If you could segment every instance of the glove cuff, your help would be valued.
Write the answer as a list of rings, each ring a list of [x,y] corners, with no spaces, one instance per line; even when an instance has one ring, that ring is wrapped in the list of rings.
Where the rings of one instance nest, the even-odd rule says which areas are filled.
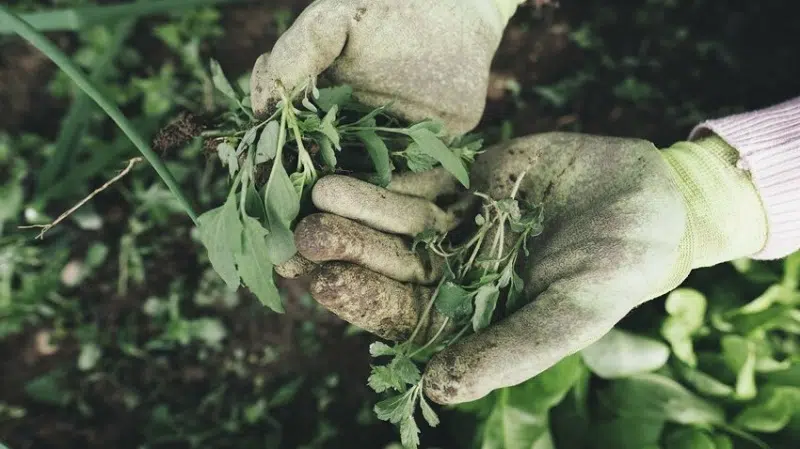
[[[736,167],[738,152],[718,136],[710,136],[694,142],[679,142],[661,153],[673,172],[673,178],[685,201],[687,213],[687,228],[681,251],[682,264],[695,268],[704,267],[755,254],[764,247],[767,237],[767,222],[765,210],[758,193],[746,171]]]
[[[786,256],[800,248],[800,97],[767,108],[704,122],[694,129],[690,138],[704,137],[713,132],[738,150],[737,158],[739,167],[749,172],[766,211],[768,223],[768,235],[765,247],[752,257],[758,259],[774,259]]]
[[[525,2],[527,0],[492,0],[497,9],[500,13],[503,19],[504,27],[517,10],[518,6]]]

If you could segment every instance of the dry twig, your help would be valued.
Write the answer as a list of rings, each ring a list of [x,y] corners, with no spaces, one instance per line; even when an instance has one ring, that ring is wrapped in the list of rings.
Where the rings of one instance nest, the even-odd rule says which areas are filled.
[[[95,190],[71,208],[63,213],[51,223],[44,225],[40,225],[20,226],[19,229],[27,229],[42,228],[36,239],[42,239],[45,233],[65,219],[98,194],[119,180],[132,170],[135,165],[144,159],[141,157],[136,157],[129,160],[127,166],[117,175]]]

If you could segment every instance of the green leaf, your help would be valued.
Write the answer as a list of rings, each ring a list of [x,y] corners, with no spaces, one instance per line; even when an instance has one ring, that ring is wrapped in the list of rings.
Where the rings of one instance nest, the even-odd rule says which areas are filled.
[[[280,294],[274,282],[273,275],[273,266],[269,258],[269,250],[266,241],[267,230],[262,227],[258,220],[248,216],[244,216],[244,242],[242,252],[237,254],[238,273],[244,283],[256,296],[262,304],[279,313],[284,312]]]
[[[320,146],[320,152],[323,160],[328,167],[332,170],[336,169],[337,162],[337,158],[330,140],[326,136],[321,136],[318,142]]]
[[[418,383],[421,378],[421,374],[416,365],[412,362],[410,358],[404,355],[397,354],[388,367],[393,371],[397,378],[406,383],[412,385]]]
[[[326,136],[337,150],[341,150],[340,137],[339,133],[335,127],[334,124],[338,110],[338,106],[334,105],[326,114],[323,119],[319,128],[319,131]]]
[[[676,365],[676,370],[680,375],[683,381],[703,395],[715,397],[728,397],[733,395],[734,391],[732,387],[724,383],[712,376],[704,372],[689,366],[683,363],[678,362]]]
[[[397,425],[402,419],[413,411],[413,389],[406,392],[389,397],[376,403],[374,410],[378,419],[390,422]]]
[[[696,366],[697,361],[692,342],[692,336],[702,328],[706,309],[706,300],[702,293],[692,289],[680,288],[670,293],[665,304],[666,310],[669,315],[662,324],[661,331],[662,336],[669,342],[676,357],[691,366]]]
[[[373,342],[369,348],[370,353],[372,357],[387,356],[396,354],[397,351],[392,347],[384,343],[380,342]]]
[[[474,402],[473,407],[490,407],[486,421],[476,442],[476,447],[483,449],[550,449],[554,447],[550,431],[548,415],[550,409],[563,400],[567,393],[586,372],[578,355],[572,355],[535,377],[516,386],[498,390],[492,394],[494,400],[490,401],[485,398]]]
[[[441,285],[434,304],[438,312],[445,316],[450,318],[457,323],[468,318],[472,315],[473,306],[471,300],[471,294],[463,288],[451,281],[447,281]]]
[[[678,429],[668,434],[665,440],[665,449],[716,449],[716,446],[711,435],[704,431],[698,429],[685,427]]]
[[[719,407],[695,395],[675,381],[660,374],[645,373],[614,381],[609,389],[601,393],[605,398],[604,402],[610,405],[619,416],[655,421],[665,420],[688,425],[706,425],[721,424],[725,422],[724,411]]]
[[[415,142],[412,142],[406,149],[404,152],[408,169],[413,172],[421,172],[431,170],[437,164],[437,160],[421,150],[419,145]]]
[[[634,374],[656,370],[660,368],[667,362],[670,352],[669,347],[660,341],[650,338],[633,334],[619,329],[613,329],[598,341],[581,351],[582,358],[586,364],[594,373],[603,378],[609,379],[629,376]]]
[[[270,407],[279,407],[290,403],[297,393],[305,380],[302,376],[298,378],[294,379],[283,385],[271,396],[268,403]]]
[[[24,389],[25,393],[35,401],[45,404],[62,407],[68,405],[72,397],[66,382],[66,373],[62,370],[58,369],[44,374],[29,381],[25,384]]]
[[[424,129],[429,131],[435,135],[438,136],[442,134],[444,127],[443,123],[436,121],[428,119],[414,124],[408,128],[411,131],[415,131],[420,129]]]
[[[388,185],[391,180],[392,167],[389,157],[389,151],[386,145],[380,137],[373,131],[358,131],[356,134],[361,141],[365,144],[368,153],[377,174],[377,181],[379,185],[384,187]]]
[[[463,185],[468,189],[470,185],[470,182],[468,173],[460,158],[454,153],[432,132],[429,129],[423,128],[409,130],[409,136],[418,144],[421,151],[439,161],[445,169],[449,172]]]
[[[473,331],[477,331],[486,327],[490,324],[492,316],[496,307],[499,291],[496,285],[492,284],[480,286],[475,296],[475,311],[472,318]]]
[[[215,87],[226,96],[232,100],[240,103],[240,95],[234,87],[229,81],[225,75],[219,63],[212,58],[210,64],[210,69],[212,77],[212,81]]]
[[[422,412],[424,418],[428,424],[432,427],[436,427],[440,422],[439,418],[435,412],[428,403],[425,398],[424,394],[421,394],[419,398],[420,398],[420,405]]]
[[[220,276],[231,290],[236,290],[239,285],[239,275],[235,266],[237,254],[241,252],[242,227],[236,205],[236,196],[231,193],[223,206],[211,210],[198,217],[198,227],[200,238],[208,252],[209,259],[214,269]]]
[[[267,237],[267,243],[269,250],[270,260],[276,265],[283,263],[290,259],[296,252],[293,234],[290,229],[291,222],[295,219],[299,212],[300,204],[300,199],[294,186],[281,163],[276,163],[273,167],[265,192],[265,202],[269,227],[269,233]]]
[[[724,434],[716,433],[712,435],[713,441],[716,449],[734,449],[733,443],[730,437]]]
[[[707,301],[704,295],[698,291],[686,288],[681,288],[673,291],[669,294],[665,303],[665,307],[668,314],[679,319],[686,327],[690,332],[695,332],[701,329],[703,325],[705,314]]]
[[[416,449],[420,443],[419,436],[420,431],[413,416],[414,415],[406,415],[400,423],[401,442],[404,447],[411,449]]]
[[[255,163],[260,164],[266,162],[275,158],[278,150],[280,126],[279,122],[275,120],[272,120],[265,125],[262,131],[257,144],[255,158]]]
[[[334,87],[319,89],[319,95],[316,102],[320,109],[327,112],[335,106],[342,107],[346,105],[352,101],[352,96],[353,90],[350,86],[344,85]]]
[[[787,425],[795,412],[800,410],[797,405],[800,401],[800,388],[790,387],[776,387],[766,389],[755,402],[749,405],[739,414],[734,419],[733,424],[752,431],[768,433],[778,432]]]
[[[238,158],[236,154],[236,149],[231,145],[226,142],[222,142],[216,147],[217,154],[221,161],[223,165],[228,167],[230,177],[233,178],[236,174],[239,168]]]
[[[397,377],[395,372],[388,366],[373,366],[367,382],[370,387],[376,392],[381,393],[387,390],[392,389],[399,391],[404,391],[405,384]]]
[[[247,194],[245,204],[245,212],[246,214],[256,218],[261,222],[266,223],[267,221],[266,209],[262,197],[256,189],[253,183],[249,183],[247,187]]]
[[[736,397],[740,399],[751,399],[756,396],[755,371],[756,355],[755,350],[755,346],[745,338],[735,335],[726,335],[721,339],[722,352],[726,365],[737,375],[735,390]]]
[[[660,448],[659,442],[664,426],[664,420],[649,420],[636,417],[616,417],[612,419],[592,422],[589,435],[594,447],[600,448],[627,449],[655,449]]]

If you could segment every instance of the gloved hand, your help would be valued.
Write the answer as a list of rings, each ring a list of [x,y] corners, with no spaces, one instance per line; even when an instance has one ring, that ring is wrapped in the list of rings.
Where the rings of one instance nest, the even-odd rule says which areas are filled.
[[[452,135],[463,134],[476,126],[484,109],[491,61],[501,39],[505,25],[521,0],[317,0],[306,9],[276,43],[271,53],[263,55],[256,61],[251,78],[251,103],[256,115],[267,115],[280,98],[279,85],[288,90],[315,78],[325,70],[334,83],[352,85],[356,101],[375,107],[382,106],[395,99],[391,112],[410,121],[432,118],[441,120]]]
[[[565,133],[550,133],[521,138],[490,148],[475,163],[472,175],[474,188],[498,199],[508,198],[517,176],[526,169],[519,196],[544,205],[544,233],[529,242],[530,257],[521,261],[527,305],[503,320],[451,346],[433,358],[425,371],[425,393],[437,403],[457,403],[478,399],[493,390],[522,382],[599,339],[633,308],[678,286],[692,268],[711,265],[758,252],[766,242],[766,218],[757,193],[745,172],[736,168],[737,152],[715,136],[695,143],[681,142],[661,153],[648,141]],[[304,257],[320,264],[311,275],[311,294],[322,304],[346,320],[386,338],[407,338],[432,290],[427,286],[438,276],[436,260],[415,255],[397,234],[413,235],[429,227],[446,230],[457,224],[457,214],[445,212],[430,202],[439,190],[452,190],[452,179],[428,175],[412,184],[401,180],[387,191],[351,178],[336,176],[321,179],[312,192],[313,201],[324,213],[310,216],[299,223],[295,235],[299,251]]]

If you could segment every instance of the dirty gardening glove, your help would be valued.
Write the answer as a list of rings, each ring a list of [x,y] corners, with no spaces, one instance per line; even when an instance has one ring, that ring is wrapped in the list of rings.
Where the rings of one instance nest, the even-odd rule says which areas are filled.
[[[441,120],[452,134],[459,135],[475,127],[483,113],[491,61],[500,41],[504,27],[520,0],[317,0],[306,9],[276,43],[270,54],[264,54],[256,61],[251,78],[251,96],[252,106],[257,115],[266,116],[280,99],[280,85],[288,91],[313,79],[326,70],[332,82],[353,86],[355,99],[369,106],[380,107],[395,99],[390,111],[412,122],[428,118]]]
[[[707,266],[756,253],[766,241],[766,219],[760,200],[746,173],[736,168],[737,152],[715,136],[695,143],[681,142],[662,152],[644,140],[552,133],[517,139],[489,149],[475,164],[472,175],[475,188],[499,200],[510,196],[515,179],[526,169],[518,196],[544,205],[544,232],[529,241],[530,255],[519,267],[525,286],[523,295],[529,303],[505,319],[449,347],[432,359],[425,372],[425,393],[437,403],[456,403],[478,399],[494,389],[519,384],[600,338],[635,307],[678,286],[693,268]],[[350,178],[323,177],[312,193],[317,206],[328,213],[308,217],[299,224],[296,234],[298,250],[306,257],[323,263],[311,276],[311,293],[317,300],[344,319],[386,338],[405,338],[420,314],[420,307],[430,296],[436,261],[416,258],[397,234],[412,235],[430,226],[440,229],[453,227],[453,216],[424,200],[386,191]]]

